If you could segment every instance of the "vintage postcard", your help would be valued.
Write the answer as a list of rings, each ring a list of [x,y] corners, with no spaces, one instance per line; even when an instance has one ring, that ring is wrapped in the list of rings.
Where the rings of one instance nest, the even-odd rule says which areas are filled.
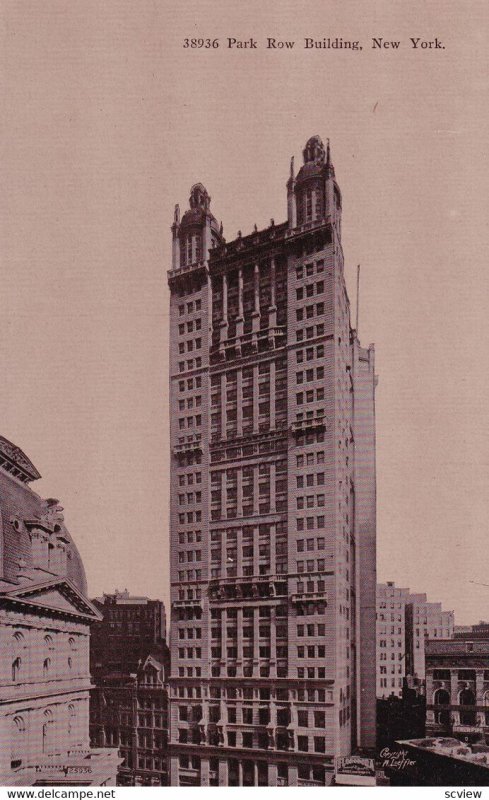
[[[0,787],[115,787],[109,796],[146,787],[356,787],[477,787],[489,785],[489,687],[488,436],[488,65],[489,6],[482,0],[305,0],[169,2],[165,0],[4,0],[1,6],[2,158],[1,171],[2,408],[0,435]]]

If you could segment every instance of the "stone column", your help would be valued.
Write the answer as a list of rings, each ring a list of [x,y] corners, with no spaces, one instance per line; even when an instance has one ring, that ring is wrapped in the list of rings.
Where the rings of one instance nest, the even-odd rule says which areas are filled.
[[[227,275],[225,272],[222,276],[222,319],[220,325],[221,328],[220,333],[220,350],[222,356],[224,353],[224,343],[228,337],[228,286]]]
[[[259,423],[258,419],[259,413],[259,395],[258,372],[258,366],[256,363],[253,367],[253,432],[256,433],[259,431]]]
[[[276,464],[271,462],[270,467],[269,477],[270,487],[270,512],[275,514],[276,508]],[[275,565],[275,551],[272,555],[272,550],[271,549],[271,565]]]
[[[218,782],[219,786],[223,787],[228,786],[228,764],[227,760],[223,759],[219,759],[219,778]]]
[[[450,700],[450,704],[453,706],[458,706],[459,703],[458,698],[458,674],[457,670],[451,670],[451,677]],[[460,712],[457,710],[451,710],[450,715],[453,719],[454,724],[459,724],[460,718]]]
[[[226,373],[223,372],[221,376],[220,395],[221,393],[221,438],[226,440],[227,434],[227,388]]]
[[[276,411],[276,366],[275,361],[271,361],[270,364],[270,414],[269,412],[270,420],[270,428],[271,430],[275,429],[276,419],[275,421]]]
[[[270,677],[276,677],[277,673],[277,664],[276,641],[276,624],[275,609],[273,606],[271,610],[270,627]],[[274,563],[273,565],[272,574],[274,571]],[[275,557],[273,555],[273,561],[275,561]]]
[[[236,390],[237,392],[237,436],[241,437],[243,433],[243,415],[242,392],[242,369],[238,367],[237,374]]]
[[[268,786],[277,786],[278,768],[276,764],[268,763]]]
[[[243,306],[243,268],[239,266],[238,273],[238,316],[236,320],[236,336],[238,340],[243,336],[244,329]]]
[[[256,515],[259,513],[259,468],[257,464],[253,468],[253,514]],[[254,551],[257,547],[258,535],[255,531],[256,541],[254,544]],[[258,574],[257,573],[254,567],[254,574]],[[259,556],[255,553],[256,558]],[[257,560],[255,565],[257,568]]]
[[[209,758],[201,758],[201,762],[200,785],[203,786],[209,786],[210,782],[209,769]]]
[[[298,786],[298,769],[296,765],[289,765],[288,770],[288,786]]]
[[[252,313],[252,341],[256,346],[257,340],[257,334],[260,324],[260,315],[259,292],[260,269],[258,263],[254,263],[254,270],[253,278],[254,284],[254,309]]]
[[[271,295],[269,313],[269,328],[274,328],[276,325],[276,317],[277,313],[276,304],[276,276],[275,259],[272,255],[270,266],[270,279]]]
[[[243,656],[243,609],[238,607],[237,612],[237,658],[239,665],[239,671],[241,672],[242,668]]]
[[[258,662],[259,656],[259,625],[258,608],[254,608],[253,611],[253,659],[254,663]]]
[[[239,760],[238,763],[238,784],[239,786],[243,786],[243,765],[241,760]]]
[[[243,474],[241,466],[237,472],[237,517],[242,519],[243,513]],[[241,566],[241,557],[242,555],[239,542],[240,543],[242,536],[240,528],[238,539],[238,567]],[[240,573],[239,568],[238,570],[238,576]]]

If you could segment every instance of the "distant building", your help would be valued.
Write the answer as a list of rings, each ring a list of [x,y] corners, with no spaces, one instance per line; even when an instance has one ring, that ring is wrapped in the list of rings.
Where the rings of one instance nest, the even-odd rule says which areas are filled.
[[[28,485],[41,475],[24,453],[4,437],[0,437],[0,742],[0,785],[114,785],[119,758],[116,750],[89,749],[89,692],[90,688],[89,655],[90,625],[100,619],[99,613],[86,597],[86,579],[80,556],[64,523],[63,510],[56,499],[42,500]]]
[[[94,628],[91,641],[91,667],[93,678],[118,673],[127,674],[136,672],[152,647],[162,648],[162,658],[167,657],[163,655],[166,645],[166,616],[164,604],[159,600],[152,600],[147,597],[131,596],[126,588],[122,593],[117,590],[112,594],[104,594],[102,598],[96,598],[92,601],[102,616],[102,623]]]
[[[425,646],[426,670],[426,700],[427,704],[426,733],[433,736],[454,736],[467,743],[480,742],[489,743],[489,639],[484,640],[476,639],[472,641],[454,639],[442,641],[426,641]]]
[[[92,601],[103,616],[103,621],[97,628],[91,644],[91,661],[96,688],[92,690],[90,705],[90,733],[92,744],[99,747],[110,746],[118,748],[123,760],[118,772],[118,785],[162,786],[168,784],[167,746],[168,742],[168,710],[167,679],[169,671],[169,652],[166,642],[165,607],[160,600],[131,596],[127,590],[117,592]]]
[[[462,626],[455,626],[454,634],[454,638],[459,639],[465,639],[469,640],[474,639],[489,639],[489,622],[481,621],[477,624]]]
[[[449,638],[453,636],[454,624],[454,611],[443,611],[440,603],[428,602],[426,594],[414,594],[407,588],[396,587],[394,582],[377,583],[377,663],[376,668],[377,674],[376,689],[378,698],[385,698],[394,695],[401,698],[404,677],[412,676],[418,679],[424,679],[424,643],[426,638]]]

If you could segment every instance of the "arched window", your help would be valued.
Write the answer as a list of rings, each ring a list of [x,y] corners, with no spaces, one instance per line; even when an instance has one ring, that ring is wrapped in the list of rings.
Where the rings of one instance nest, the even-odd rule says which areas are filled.
[[[444,689],[438,689],[434,694],[434,706],[450,706],[450,696],[448,691]],[[450,717],[449,710],[435,710],[435,723],[446,726],[448,726],[450,722]]]
[[[20,676],[22,661],[19,656],[13,660],[12,665],[12,681],[17,683],[20,679]]]
[[[54,725],[54,720],[52,711],[50,709],[46,709],[43,714],[42,737],[42,752],[47,755],[52,754],[54,742],[53,743]]]
[[[68,736],[71,741],[76,735],[76,709],[74,704],[70,704],[68,707]]]
[[[475,709],[470,708],[471,706],[475,706],[475,696],[473,691],[469,688],[465,688],[459,693],[460,717],[460,723],[463,725],[469,725],[471,726],[476,724],[476,714]]]
[[[77,647],[76,646],[76,642],[74,637],[70,637],[68,641],[69,647],[71,651],[76,651]]]
[[[53,638],[50,634],[46,634],[44,637],[44,642],[46,647],[50,650],[54,650],[54,643]]]
[[[24,718],[20,716],[16,716],[13,720],[11,743],[11,769],[15,769],[21,766],[24,754],[26,737],[25,738],[26,728]]]

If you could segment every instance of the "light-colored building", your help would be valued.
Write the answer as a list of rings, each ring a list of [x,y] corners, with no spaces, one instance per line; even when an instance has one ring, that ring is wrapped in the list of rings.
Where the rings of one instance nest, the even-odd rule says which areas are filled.
[[[334,757],[375,747],[375,480],[374,347],[362,348],[352,327],[344,276],[341,234],[342,199],[329,152],[318,137],[311,137],[303,152],[304,162],[296,176],[292,162],[287,188],[287,220],[228,242],[210,210],[210,196],[200,183],[191,188],[190,207],[181,217],[177,206],[173,226],[173,260],[170,278],[171,527],[171,608],[170,753],[172,785],[321,785],[330,781]]]
[[[44,784],[95,785],[114,785],[119,758],[116,750],[89,750],[89,693],[91,685],[89,666],[89,627],[101,616],[86,597],[86,581],[82,563],[74,543],[65,526],[61,507],[56,499],[43,500],[31,490],[28,483],[40,477],[35,467],[20,449],[0,436],[0,742],[0,785],[40,785]]]
[[[426,638],[452,638],[454,633],[454,611],[443,611],[441,603],[427,601],[427,594],[411,593],[409,588],[396,587],[394,582],[377,583],[377,697],[381,698],[393,695],[401,697],[404,678],[408,676],[422,680],[425,676],[424,659],[424,646]]]

